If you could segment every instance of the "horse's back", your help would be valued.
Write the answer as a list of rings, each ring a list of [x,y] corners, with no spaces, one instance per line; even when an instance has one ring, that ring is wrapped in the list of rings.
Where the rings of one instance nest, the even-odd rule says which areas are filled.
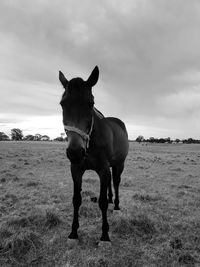
[[[119,129],[115,129],[116,127],[117,124],[117,127],[118,128],[118,126],[123,130],[127,138],[128,138],[127,130],[126,129],[125,125],[120,119],[113,117],[106,117],[106,119],[110,124],[113,129],[117,130],[119,130]]]
[[[129,146],[128,137],[127,131],[125,125],[120,119],[112,117],[106,117],[105,119],[110,128],[112,132],[113,139],[112,146],[112,162],[116,162],[116,163],[120,161],[124,161],[128,153]]]

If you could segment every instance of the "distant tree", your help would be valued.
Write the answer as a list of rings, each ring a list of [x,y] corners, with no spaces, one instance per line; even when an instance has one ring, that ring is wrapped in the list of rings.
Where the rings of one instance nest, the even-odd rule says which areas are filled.
[[[168,137],[166,138],[165,139],[167,143],[172,143],[171,139],[169,138],[171,137]]]
[[[10,140],[8,136],[3,132],[0,132],[0,141],[6,141]]]
[[[177,143],[180,143],[180,139],[176,138],[178,139],[175,139],[176,144]]]
[[[192,138],[188,138],[187,143],[190,144],[195,143],[195,140]]]
[[[62,142],[64,141],[63,137],[58,137],[52,140]]]
[[[28,135],[24,137],[23,140],[28,141],[33,141],[34,140],[34,136],[32,135]]]
[[[150,137],[149,140],[150,143],[154,143],[155,142],[155,138],[154,137]]]
[[[145,140],[143,136],[141,135],[140,135],[136,138],[136,142],[140,142],[139,143],[144,141]]]
[[[50,137],[46,135],[43,135],[40,140],[43,141],[49,141],[50,139]]]
[[[166,142],[165,138],[161,138],[157,141],[160,143],[165,143]]]
[[[183,143],[188,144],[195,144],[200,143],[199,140],[196,140],[192,138],[190,138],[182,140]]]
[[[19,128],[15,128],[11,129],[11,136],[12,140],[17,141],[22,140],[23,136],[22,130],[18,129]]]
[[[35,134],[34,139],[34,141],[40,141],[42,137],[42,135],[40,134]]]

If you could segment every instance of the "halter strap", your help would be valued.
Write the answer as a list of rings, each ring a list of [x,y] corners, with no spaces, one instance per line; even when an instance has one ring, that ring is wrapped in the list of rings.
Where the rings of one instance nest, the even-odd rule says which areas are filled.
[[[90,147],[89,146],[90,136],[92,132],[94,123],[94,119],[92,115],[92,120],[90,130],[88,134],[83,131],[80,129],[76,127],[72,126],[64,125],[64,128],[66,133],[69,132],[74,132],[81,136],[86,142],[86,148]]]

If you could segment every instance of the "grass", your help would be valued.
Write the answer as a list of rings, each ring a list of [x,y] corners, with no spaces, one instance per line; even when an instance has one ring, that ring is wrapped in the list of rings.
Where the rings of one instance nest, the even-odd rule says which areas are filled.
[[[0,266],[42,266],[46,267],[75,266],[108,266],[114,267],[118,266],[159,267],[200,266],[200,200],[199,196],[200,188],[199,174],[200,170],[200,158],[199,145],[152,145],[142,146],[134,143],[130,143],[130,149],[120,187],[120,198],[121,214],[117,215],[108,210],[108,220],[110,227],[110,236],[112,244],[110,248],[104,249],[98,246],[99,239],[101,235],[101,213],[98,206],[99,188],[99,179],[91,172],[86,172],[83,179],[82,203],[80,213],[79,245],[73,249],[68,249],[67,238],[71,227],[73,211],[72,202],[73,185],[70,173],[70,167],[65,155],[65,144],[58,143],[0,142],[0,156],[2,163],[0,170],[1,177],[0,188]]]
[[[112,230],[114,234],[115,232],[118,236],[122,238],[126,238],[131,236],[136,237],[136,236],[143,237],[148,237],[146,236],[152,237],[152,235],[156,233],[155,223],[147,216],[143,214],[139,214],[141,215],[133,216],[134,215],[123,216],[117,219],[113,219]]]
[[[10,231],[6,229],[4,230],[1,229],[0,235],[1,239],[0,248],[0,255],[4,261],[16,265],[23,265],[30,264],[34,261],[38,259],[40,249],[42,245],[42,241],[38,233],[32,231],[27,229],[22,229],[22,228],[17,231]]]
[[[6,225],[9,227],[11,226],[15,228],[25,228],[23,227],[38,228],[43,229],[44,227],[51,228],[58,226],[62,221],[61,220],[56,213],[47,210],[45,214],[38,213],[32,214],[25,216],[21,215],[15,216],[11,218],[6,221]]]
[[[162,200],[162,197],[158,195],[141,194],[140,194],[137,193],[133,195],[133,199],[138,200],[144,202],[160,201]]]
[[[3,261],[17,266],[36,263],[43,258],[45,254],[44,249],[48,250],[42,236],[50,230],[54,229],[59,226],[62,222],[58,215],[52,211],[47,210],[45,215],[39,214],[41,213],[24,216],[16,216],[8,219],[5,223],[1,225],[0,232],[0,256]]]
[[[80,214],[81,217],[84,217],[89,219],[94,218],[99,218],[101,217],[101,213],[99,208],[98,203],[94,204],[90,201],[86,201],[88,202],[85,202],[81,205],[79,214]]]
[[[34,187],[39,185],[39,182],[35,181],[31,181],[27,182],[26,186],[29,187]]]
[[[62,222],[58,215],[54,213],[51,211],[47,211],[46,214],[45,226],[49,228],[52,228],[58,226]]]

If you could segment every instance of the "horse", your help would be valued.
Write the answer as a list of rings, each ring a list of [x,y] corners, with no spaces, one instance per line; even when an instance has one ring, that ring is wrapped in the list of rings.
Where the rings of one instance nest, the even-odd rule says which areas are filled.
[[[109,225],[107,219],[107,215],[108,203],[113,203],[113,196],[111,186],[111,167],[112,169],[112,177],[115,195],[114,204],[114,210],[120,210],[119,203],[119,186],[122,173],[124,169],[124,163],[129,150],[128,135],[125,125],[120,119],[112,117],[104,117],[103,114],[94,107],[94,97],[92,94],[92,87],[97,83],[99,76],[99,69],[97,65],[91,73],[89,77],[86,81],[79,77],[68,80],[60,70],[59,73],[59,79],[62,85],[65,89],[60,102],[62,109],[64,128],[68,139],[66,152],[67,156],[71,163],[71,173],[73,181],[73,206],[74,210],[71,231],[67,240],[78,240],[79,216],[79,211],[82,201],[81,193],[82,187],[82,176],[86,170],[95,170],[100,179],[100,195],[98,201],[102,216],[102,233],[100,238],[100,242],[110,244],[109,229]]]

